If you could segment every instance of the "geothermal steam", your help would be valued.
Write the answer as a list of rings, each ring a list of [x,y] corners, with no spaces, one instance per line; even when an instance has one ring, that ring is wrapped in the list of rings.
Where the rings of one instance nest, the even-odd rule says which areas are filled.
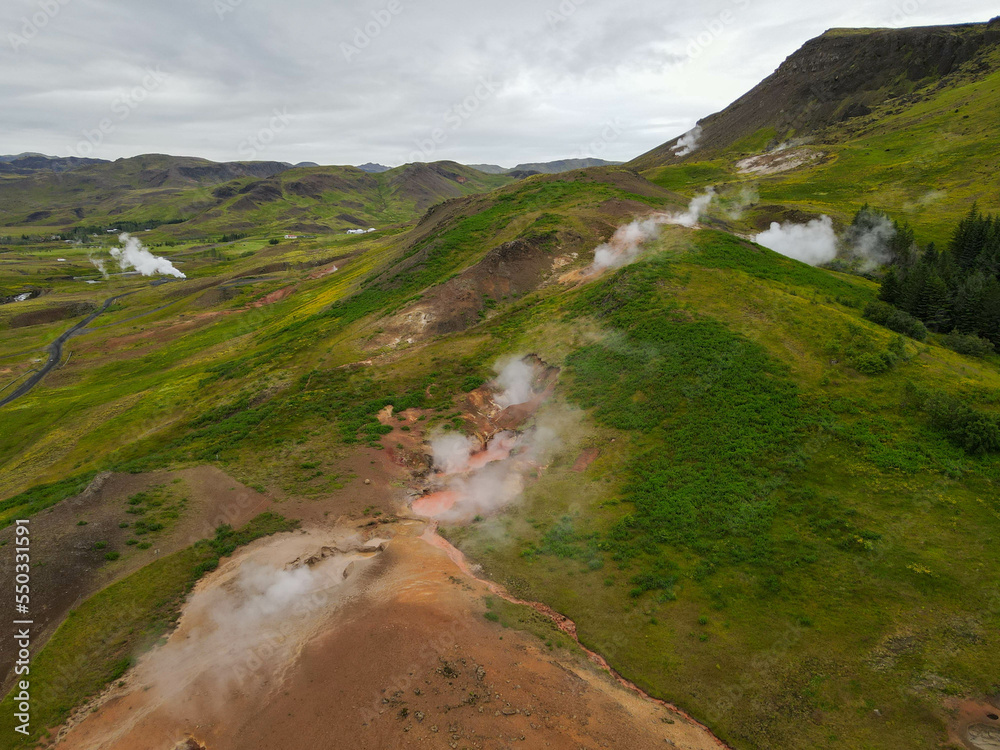
[[[685,211],[676,213],[659,213],[643,219],[638,219],[618,228],[611,239],[596,248],[590,272],[597,272],[610,268],[616,268],[633,262],[642,251],[645,244],[657,236],[661,225],[666,224],[675,224],[691,228],[695,227],[715,196],[715,190],[710,186],[704,193],[693,198]]]
[[[417,498],[412,505],[413,510],[420,515],[447,522],[466,522],[477,516],[485,516],[495,512],[515,501],[523,491],[525,474],[538,466],[558,443],[554,430],[538,428],[520,435],[506,431],[495,434],[481,450],[478,442],[450,432],[441,434],[431,441],[437,480],[441,481],[442,489]]]
[[[862,223],[850,226],[844,236],[844,241],[848,247],[850,254],[859,259],[863,271],[871,270],[892,260],[890,242],[896,234],[896,229],[892,221],[884,215],[869,214]]]
[[[534,377],[534,371],[531,365],[520,358],[512,358],[508,360],[502,360],[496,364],[495,369],[497,376],[494,383],[503,391],[494,397],[495,403],[504,408],[508,406],[524,403],[531,399],[534,395],[532,384]]]
[[[873,216],[860,225],[851,225],[840,239],[835,232],[830,217],[824,215],[805,224],[797,224],[772,222],[769,229],[753,238],[757,243],[784,255],[815,266],[830,262],[837,256],[839,248],[844,247],[849,255],[861,261],[862,270],[870,270],[891,260],[890,242],[895,234],[895,229],[890,219],[882,216]]]
[[[438,520],[453,522],[462,522],[492,513],[515,501],[523,491],[525,474],[545,461],[550,453],[559,443],[555,430],[544,425],[522,434],[503,430],[492,435],[484,446],[476,439],[454,432],[439,433],[430,440],[436,480],[441,489],[418,498],[411,504],[415,513]],[[533,387],[535,372],[530,363],[521,358],[497,362],[496,392],[492,399],[499,409],[527,402],[538,396]]]
[[[266,681],[286,661],[339,601],[349,566],[364,554],[334,554],[314,565],[283,569],[268,561],[247,560],[232,574],[215,585],[195,593],[187,607],[182,621],[183,639],[173,638],[161,649],[153,652],[142,669],[166,701],[183,698],[195,681],[206,680],[212,684],[210,693],[222,700],[230,687],[237,687],[251,675]],[[302,544],[295,539],[285,544]]]
[[[686,211],[679,213],[667,215],[665,223],[678,224],[689,228],[696,226],[700,218],[708,208],[715,196],[714,188],[710,186],[706,189],[704,193],[693,198]]]
[[[186,278],[185,274],[175,268],[171,262],[165,258],[153,255],[139,240],[127,233],[121,233],[118,240],[123,243],[123,247],[110,249],[111,254],[116,260],[123,271],[134,269],[144,276],[151,276],[157,274],[167,275],[179,278]]]
[[[636,220],[617,229],[611,239],[596,248],[592,268],[596,271],[622,266],[634,260],[641,251],[644,244],[657,236],[662,219],[658,216],[645,219]]]
[[[743,185],[735,195],[731,193],[724,195],[720,200],[720,207],[727,218],[733,221],[741,219],[747,208],[759,202],[759,194],[756,186],[750,185]]]
[[[682,135],[671,149],[679,157],[683,157],[695,151],[698,147],[698,142],[702,134],[702,129],[700,125],[696,125],[693,129]]]
[[[772,222],[769,229],[755,236],[755,242],[788,257],[816,266],[831,261],[837,255],[837,239],[830,217],[824,215],[805,224],[797,224]]]
[[[477,442],[473,438],[457,432],[446,432],[431,440],[433,466],[440,472],[444,474],[453,474],[466,470],[470,457],[477,446]]]
[[[108,279],[109,275],[106,269],[105,263],[103,259],[89,256],[90,261],[101,274],[104,279]]]

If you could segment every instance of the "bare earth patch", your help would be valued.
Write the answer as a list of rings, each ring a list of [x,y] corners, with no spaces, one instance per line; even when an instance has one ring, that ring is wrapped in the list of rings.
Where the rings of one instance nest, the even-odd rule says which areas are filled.
[[[740,174],[769,175],[787,171],[810,164],[824,157],[823,152],[804,148],[798,148],[771,152],[750,157],[738,161],[735,166]]]
[[[161,471],[143,474],[109,474],[100,476],[82,493],[35,515],[32,519],[32,585],[43,593],[32,611],[34,622],[33,648],[41,648],[71,609],[96,592],[159,558],[187,547],[200,539],[211,537],[216,527],[224,523],[239,526],[272,506],[270,498],[246,487],[215,467],[201,466],[175,472]],[[143,550],[124,543],[134,536],[133,524],[139,516],[127,514],[129,497],[158,486],[168,489],[177,500],[185,496],[189,500],[179,518],[161,532],[140,537],[152,546]],[[12,681],[15,646],[12,639],[4,639],[0,644],[0,664],[4,669],[6,690]],[[0,567],[0,583],[12,591],[14,570],[10,563]],[[13,526],[0,530],[0,541],[11,542],[14,530]],[[104,556],[111,551],[120,552],[121,558],[110,563]]]
[[[377,531],[394,539],[366,541],[348,530],[322,529],[259,540],[200,583],[177,629],[164,646],[145,657],[118,688],[77,714],[76,723],[64,730],[60,747],[69,749],[144,750],[201,746],[210,750],[307,749],[324,747],[403,748],[603,747],[709,749],[721,746],[711,734],[685,717],[629,691],[576,652],[547,650],[535,636],[505,628],[484,618],[486,585],[462,572],[445,553],[416,537],[423,524],[405,523]],[[285,609],[254,608],[252,598],[267,588],[246,585],[247,571],[256,576],[304,576],[314,585]],[[220,630],[232,648],[218,648]]]

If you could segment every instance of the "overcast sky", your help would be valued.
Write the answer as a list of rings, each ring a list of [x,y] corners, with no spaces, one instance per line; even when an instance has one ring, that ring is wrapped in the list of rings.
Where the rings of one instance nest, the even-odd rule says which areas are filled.
[[[586,155],[625,161],[689,129],[697,119],[718,110],[755,85],[805,41],[834,26],[903,26],[984,21],[996,14],[996,3],[977,0],[843,0],[821,3],[798,0],[710,0],[691,4],[648,0],[510,0],[477,4],[468,0],[281,0],[3,0],[0,9],[0,154],[26,151],[109,158],[156,152],[224,160],[261,159],[328,164],[399,163],[442,159],[504,165]]]

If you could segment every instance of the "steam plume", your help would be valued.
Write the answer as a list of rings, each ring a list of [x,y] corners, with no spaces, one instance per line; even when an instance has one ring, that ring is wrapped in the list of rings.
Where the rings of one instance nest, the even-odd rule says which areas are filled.
[[[743,214],[747,208],[759,202],[759,194],[756,186],[742,185],[739,190],[735,195],[731,192],[724,195],[720,200],[720,207],[725,215],[729,220],[736,221],[742,218]]]
[[[685,212],[668,215],[665,219],[666,223],[678,224],[687,227],[694,227],[698,222],[700,218],[708,208],[715,196],[715,189],[711,186],[706,189],[704,193],[693,198]]]
[[[832,261],[837,253],[837,239],[830,217],[824,215],[805,224],[797,224],[772,222],[769,229],[755,236],[754,241],[785,256],[793,258],[814,266]]]
[[[461,433],[449,431],[440,434],[431,440],[433,466],[439,471],[445,474],[451,474],[463,471],[467,468],[470,457],[477,446],[476,440]]]
[[[671,214],[664,213],[656,214],[647,218],[635,220],[618,228],[610,240],[598,246],[595,250],[594,260],[590,268],[591,272],[623,266],[635,260],[642,251],[645,244],[657,236],[661,225],[666,224],[675,224],[687,227],[695,227],[715,196],[714,188],[708,187],[704,193],[693,198],[685,211]]]
[[[682,135],[671,149],[679,157],[683,157],[695,151],[698,147],[698,142],[703,132],[701,125],[696,125],[693,129]]]
[[[92,256],[87,256],[90,261],[97,269],[106,280],[109,276],[107,273],[104,260],[100,258],[96,258]]]
[[[556,430],[544,425],[520,435],[510,432],[502,432],[493,436],[484,450],[466,453],[464,463],[458,471],[447,475],[441,466],[439,476],[444,480],[442,489],[419,498],[412,503],[413,510],[421,515],[448,522],[467,522],[478,516],[484,516],[497,511],[517,500],[523,491],[526,475],[545,461],[560,444]],[[433,445],[436,457],[438,453],[437,446]]]
[[[658,234],[659,226],[663,221],[662,216],[640,220],[636,220],[626,225],[619,227],[609,241],[602,244],[596,248],[592,267],[595,271],[622,266],[634,260],[646,242],[654,238]]]
[[[523,403],[531,399],[533,395],[532,383],[535,373],[530,364],[519,358],[513,358],[506,361],[498,362],[496,366],[497,376],[494,383],[503,390],[494,399],[496,404],[502,407]]]
[[[173,638],[162,648],[152,653],[147,664],[141,666],[153,687],[168,703],[185,695],[196,681],[206,681],[209,696],[220,696],[258,671],[263,680],[288,660],[313,631],[316,624],[326,618],[339,603],[349,566],[364,557],[360,553],[333,554],[311,566],[304,565],[290,569],[281,569],[265,558],[262,563],[247,559],[233,574],[225,575],[217,584],[196,592],[187,606],[182,623],[183,639]]]
[[[866,271],[889,262],[892,258],[890,242],[897,232],[893,223],[887,216],[876,214],[869,214],[862,223],[850,226],[844,236],[844,240],[853,256],[860,258],[862,270]]]
[[[185,274],[175,268],[171,262],[165,258],[153,255],[138,239],[127,233],[121,233],[118,238],[125,246],[121,248],[112,248],[110,252],[117,261],[123,271],[133,268],[144,276],[150,276],[156,274],[170,275],[178,278],[186,278]]]
[[[412,504],[413,511],[423,516],[450,522],[466,522],[477,516],[495,512],[518,498],[523,490],[526,474],[548,460],[551,453],[560,443],[557,431],[559,427],[548,415],[524,434],[506,430],[493,433],[484,447],[479,440],[452,432],[440,433],[431,439],[431,447],[435,474],[432,481],[439,489],[415,499]],[[538,373],[531,357],[520,359],[501,360],[495,367],[498,374],[494,382],[493,407],[499,409],[531,401],[544,391],[535,391],[535,380]]]

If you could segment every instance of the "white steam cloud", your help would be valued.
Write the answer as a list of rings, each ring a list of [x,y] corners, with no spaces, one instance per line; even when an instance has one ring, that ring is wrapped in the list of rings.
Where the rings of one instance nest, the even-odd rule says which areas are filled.
[[[528,401],[535,395],[532,386],[535,374],[531,364],[519,358],[513,358],[508,360],[498,362],[494,370],[498,373],[494,382],[502,391],[494,397],[495,403],[503,408]]]
[[[711,186],[706,189],[704,193],[692,199],[686,211],[678,213],[667,215],[665,222],[690,227],[696,226],[700,218],[705,212],[715,197],[715,189]]]
[[[100,258],[96,258],[92,256],[87,256],[90,261],[101,274],[103,278],[107,279],[109,276],[108,272],[107,272],[104,260]]]
[[[861,271],[871,270],[892,260],[890,243],[896,233],[895,225],[888,217],[871,213],[863,224],[850,226],[844,236],[844,240],[848,247],[850,254],[861,261]]]
[[[687,155],[698,149],[698,142],[703,132],[701,125],[696,125],[695,127],[680,137],[675,145],[671,147],[677,157],[682,157]]]
[[[485,516],[510,504],[519,497],[525,487],[521,461],[510,459],[505,461],[490,463],[476,471],[455,477],[449,484],[449,490],[459,496],[458,500],[453,506],[437,516],[438,520],[458,522],[467,521],[477,516]]]
[[[659,216],[634,221],[618,228],[610,239],[596,248],[592,266],[593,270],[600,270],[622,266],[634,260],[640,253],[644,244],[656,237],[659,231],[659,226],[664,222],[664,218]]]
[[[477,442],[472,438],[461,433],[449,431],[442,433],[431,440],[432,458],[434,467],[439,471],[446,474],[452,474],[465,470],[469,462],[470,457],[477,446]]]
[[[737,193],[730,192],[721,197],[719,203],[724,214],[729,220],[736,221],[741,219],[747,208],[759,202],[759,194],[756,185],[742,185]]]
[[[595,248],[594,260],[589,270],[595,272],[610,268],[616,268],[632,262],[638,257],[646,244],[658,235],[660,226],[664,224],[673,224],[694,228],[715,197],[714,188],[708,187],[705,192],[692,199],[685,211],[673,213],[659,213],[643,219],[638,219],[618,228],[611,239]]]
[[[799,260],[813,266],[829,262],[837,256],[838,241],[830,217],[824,215],[805,224],[797,224],[772,222],[769,229],[756,235],[754,241],[785,256]]]
[[[261,551],[264,561],[246,560],[233,572],[225,571],[216,583],[195,593],[186,607],[179,631],[161,648],[151,653],[140,665],[141,679],[154,690],[158,701],[168,705],[183,700],[197,685],[208,696],[222,696],[248,679],[268,680],[281,665],[285,664],[339,604],[352,563],[364,559],[365,555],[356,553],[333,554],[316,562],[289,569],[280,568]],[[283,543],[301,545],[298,540],[292,539]],[[295,549],[298,554],[315,548]]]
[[[493,431],[487,441],[453,432],[439,433],[430,440],[434,472],[431,478],[432,491],[413,500],[411,509],[419,515],[441,521],[461,523],[495,512],[518,499],[524,488],[526,475],[548,461],[551,453],[561,444],[553,415],[546,415],[532,428],[522,433],[506,430]],[[486,411],[496,416],[509,406],[533,401],[544,393],[544,365],[531,356],[520,359],[501,360],[495,367],[498,373],[494,383],[493,406]]]
[[[842,249],[848,257],[860,262],[861,271],[870,270],[892,260],[890,245],[896,231],[892,221],[885,216],[873,215],[860,225],[851,225],[840,238],[835,232],[830,217],[823,215],[804,224],[797,224],[772,222],[769,229],[755,236],[754,241],[784,255],[815,266],[830,262],[836,258]]]
[[[505,431],[495,434],[481,451],[476,441],[460,436],[460,440],[453,437],[454,433],[446,433],[434,439],[432,445],[439,489],[414,501],[413,510],[418,514],[441,521],[460,523],[493,513],[516,501],[523,492],[526,475],[547,461],[560,442],[556,430],[544,425],[521,434]]]
[[[175,268],[171,261],[165,258],[153,255],[138,239],[127,233],[121,233],[118,240],[124,244],[123,248],[112,248],[110,251],[122,270],[134,269],[144,276],[151,276],[157,274],[173,276],[179,278],[186,278],[185,274]]]

